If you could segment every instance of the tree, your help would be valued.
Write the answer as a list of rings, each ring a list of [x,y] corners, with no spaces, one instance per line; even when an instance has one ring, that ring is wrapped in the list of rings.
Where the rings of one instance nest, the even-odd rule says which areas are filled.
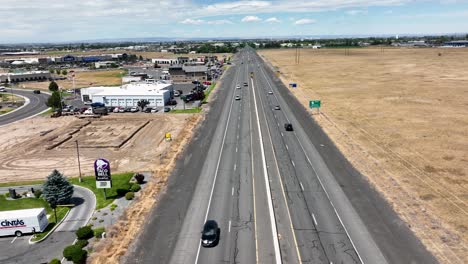
[[[43,196],[46,201],[51,204],[55,202],[57,205],[69,203],[74,191],[74,187],[60,172],[54,169],[50,175],[48,176],[46,181],[43,185]]]
[[[149,101],[144,99],[139,101],[138,100],[137,104],[141,109],[142,111],[149,103]]]
[[[54,81],[50,82],[49,86],[49,90],[52,92],[55,92],[59,90],[59,88],[58,84]]]
[[[61,74],[61,70],[60,69],[56,69],[56,74],[59,75]]]
[[[55,71],[55,69],[50,68],[49,71],[52,75]]]
[[[51,96],[47,99],[46,105],[55,109],[61,108],[61,97],[59,93],[60,92],[54,91]]]
[[[63,70],[62,71],[62,75],[67,75],[68,73],[69,72],[65,69]]]
[[[140,62],[141,61],[143,60],[143,56],[141,54],[139,57]]]

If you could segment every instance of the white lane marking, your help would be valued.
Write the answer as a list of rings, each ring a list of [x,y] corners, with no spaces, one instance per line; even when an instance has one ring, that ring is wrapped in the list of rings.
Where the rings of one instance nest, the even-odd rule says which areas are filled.
[[[289,150],[288,146],[289,145],[285,144],[287,150]]]
[[[317,226],[318,225],[315,215],[312,213],[314,224]]]
[[[318,179],[320,184],[326,195],[334,211],[338,218],[346,233],[346,234],[350,241],[359,258],[362,264],[363,263],[364,263],[360,254],[349,233],[340,216],[338,212],[334,206],[326,189],[324,186],[322,181],[320,177],[317,173],[308,156],[304,148],[295,131],[294,131],[293,135],[294,134],[301,147],[302,150],[305,155],[307,160],[314,172]],[[273,89],[263,69],[261,69],[261,71],[271,90],[272,89]],[[283,114],[288,122],[289,123],[291,123],[284,111]],[[278,98],[275,93],[274,95],[279,103]]]
[[[209,199],[204,220],[203,223],[205,223],[208,217],[210,207],[214,191],[216,180],[218,175],[219,167],[222,155],[223,150],[228,128],[229,127],[229,123],[231,116],[233,106],[234,98],[234,92],[233,95],[231,99],[231,103],[229,111],[225,129],[221,145],[220,155],[219,153],[217,164],[213,181]],[[199,255],[200,253],[201,243],[199,243],[195,261],[194,263],[197,264],[198,262]],[[236,82],[237,82],[238,76],[237,74],[236,78]]]
[[[259,133],[259,137],[261,152],[262,161],[263,167],[263,171],[268,201],[269,214],[270,218],[272,232],[273,242],[275,253],[275,260],[277,264],[282,263],[281,254],[279,247],[279,244],[277,230],[275,217],[273,209],[270,185],[268,177],[268,173],[266,163],[262,133],[259,119],[257,103],[256,102],[255,88],[253,80],[251,79],[253,93],[254,101],[255,112],[257,120],[257,126]]]
[[[237,167],[236,164],[234,164],[234,170],[235,172]]]
[[[236,145],[236,154],[238,151],[238,147]]]
[[[231,194],[233,197],[234,193],[234,187],[232,187],[232,191]]]
[[[16,235],[10,243],[12,244],[18,237]]]
[[[304,188],[302,182],[300,182],[300,185],[303,192],[304,190]]]
[[[239,135],[237,133],[237,139],[239,139]]]
[[[231,230],[231,220],[229,220],[229,225],[228,232],[232,231]]]
[[[292,221],[288,203],[287,202],[286,196],[280,170],[279,171],[278,161],[275,149],[273,145],[273,141],[271,136],[269,123],[267,118],[265,119],[267,126],[267,130],[266,130],[269,137],[270,145],[272,150],[276,168],[277,171],[281,189],[287,212],[289,220],[290,227],[294,242],[297,255],[298,259],[298,263],[302,263],[301,255],[300,254],[294,227]],[[260,96],[260,101],[263,112],[265,114],[263,102],[261,97]]]
[[[293,160],[291,160],[293,166],[295,167],[295,164]]]
[[[284,135],[282,131],[281,134],[283,138],[284,136]]]
[[[277,123],[278,128],[279,127],[279,123]]]

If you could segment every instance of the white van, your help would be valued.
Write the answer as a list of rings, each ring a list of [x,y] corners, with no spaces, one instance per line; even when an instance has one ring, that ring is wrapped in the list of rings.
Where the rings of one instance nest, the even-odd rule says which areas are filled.
[[[0,211],[0,236],[9,236],[13,235],[20,236],[27,233],[38,233],[44,231],[48,225],[48,221],[45,209],[43,208],[35,208],[33,209],[28,209],[8,211]]]

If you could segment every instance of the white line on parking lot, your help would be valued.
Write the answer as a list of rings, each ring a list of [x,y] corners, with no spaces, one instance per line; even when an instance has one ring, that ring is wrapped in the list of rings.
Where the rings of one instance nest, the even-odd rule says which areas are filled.
[[[300,185],[303,192],[304,190],[304,188],[302,182],[300,182]]]
[[[10,243],[13,243],[18,237],[16,235]]]

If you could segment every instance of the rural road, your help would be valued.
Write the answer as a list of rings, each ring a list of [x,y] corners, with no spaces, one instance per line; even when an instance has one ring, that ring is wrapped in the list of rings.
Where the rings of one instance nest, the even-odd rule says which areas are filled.
[[[32,90],[13,89],[13,94],[21,95],[29,99],[29,104],[16,111],[9,113],[0,116],[0,126],[6,125],[38,114],[44,111],[49,108],[45,104],[49,95],[44,93],[38,94],[34,94]],[[10,89],[8,87],[6,95],[10,93]]]
[[[46,239],[42,242],[30,245],[28,242],[30,235],[17,238],[13,237],[4,237],[0,238],[0,263],[48,263],[51,259],[56,258],[61,259],[64,247],[72,244],[76,237],[75,232],[78,228],[85,225],[91,216],[94,210],[96,202],[94,194],[86,188],[74,185],[74,193],[71,202],[77,205],[72,208],[67,217],[57,229]],[[14,187],[19,194],[33,187],[40,188],[38,184],[37,186],[28,186]],[[0,193],[4,193],[8,192],[8,188],[1,187]]]
[[[305,109],[276,77],[252,49],[244,49],[235,56],[235,65],[226,72],[207,117],[178,163],[169,181],[168,189],[150,215],[140,235],[128,251],[122,262],[127,263],[375,263],[436,263],[435,259],[421,244],[385,201],[346,160]],[[221,228],[220,243],[214,248],[200,248],[200,232],[206,219],[216,220]],[[295,131],[285,131],[284,123],[291,123]],[[242,89],[236,89],[237,84],[241,85]],[[240,100],[235,100],[235,96],[241,96]],[[274,110],[275,106],[280,106],[280,110]],[[242,86],[245,81],[249,87]]]

